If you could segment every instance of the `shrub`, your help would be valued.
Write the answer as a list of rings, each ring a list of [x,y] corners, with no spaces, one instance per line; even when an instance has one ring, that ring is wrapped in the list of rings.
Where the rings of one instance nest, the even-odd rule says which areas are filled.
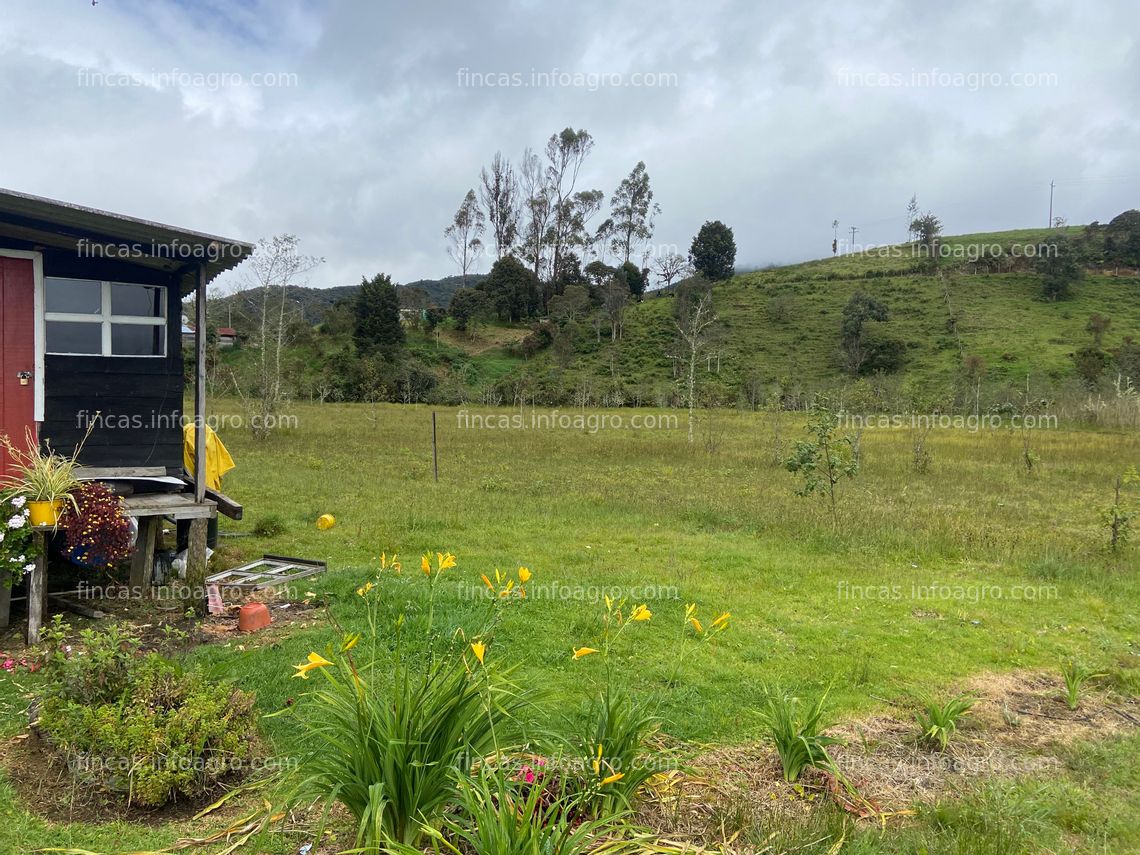
[[[450,840],[438,838],[447,851],[477,855],[534,855],[538,853],[557,853],[561,855],[578,855],[598,851],[598,838],[621,829],[619,816],[604,820],[579,818],[575,798],[565,793],[550,793],[541,783],[509,778],[499,770],[485,769],[478,774],[459,779],[461,814],[446,819],[444,829]],[[608,852],[634,851],[634,843],[609,840],[604,849]],[[417,850],[406,849],[408,855]]]
[[[828,692],[823,693],[814,703],[786,695],[766,691],[760,715],[766,738],[773,743],[780,757],[785,782],[795,782],[806,767],[813,767],[834,770],[834,764],[826,750],[831,745],[842,744],[841,740],[820,733],[826,726],[823,722],[823,710]]]
[[[271,538],[279,536],[285,533],[287,529],[284,519],[279,514],[269,514],[259,518],[253,527],[252,531],[255,536],[263,538]]]
[[[653,757],[647,743],[658,730],[659,720],[646,705],[609,684],[591,707],[586,723],[572,742],[571,750],[576,757],[575,768],[579,772],[572,784],[575,795],[588,815],[596,817],[610,816],[632,808],[638,792],[653,775],[671,768],[667,761]]]
[[[78,565],[95,569],[106,569],[130,556],[132,549],[132,529],[129,516],[125,512],[121,498],[105,485],[97,482],[84,482],[72,492],[73,502],[65,506],[60,522],[64,535],[67,555]]]
[[[493,611],[483,629],[469,644],[454,637],[441,654],[432,649],[435,587],[441,572],[455,565],[454,555],[437,553],[435,561],[425,555],[420,565],[430,584],[426,631],[414,635],[428,639],[428,650],[407,650],[404,610],[392,616],[395,633],[394,652],[379,634],[388,600],[372,593],[378,587],[371,581],[357,589],[357,595],[369,599],[369,637],[362,652],[353,652],[361,638],[359,633],[344,637],[335,653],[330,647],[327,658],[313,651],[294,676],[306,678],[318,670],[324,683],[294,707],[312,749],[301,759],[289,801],[322,801],[327,809],[340,802],[357,822],[356,845],[370,852],[381,846],[416,846],[426,829],[437,824],[458,795],[456,776],[469,775],[476,761],[502,749],[507,726],[526,699],[505,679],[483,665],[498,604],[516,598],[531,572],[520,567],[518,584],[497,574],[495,584],[486,579]],[[399,572],[399,561],[381,561],[381,570]]]
[[[64,756],[77,780],[144,806],[156,807],[180,796],[195,798],[212,790],[250,756],[255,729],[252,695],[208,680],[199,673],[185,671],[157,654],[135,656],[135,639],[113,628],[104,633],[87,631],[81,635],[87,646],[86,653],[72,653],[63,645],[50,654],[44,669],[48,681],[41,702],[38,725]],[[56,622],[52,632],[62,633],[62,625]]]
[[[1084,685],[1088,680],[1104,676],[1104,674],[1095,672],[1075,660],[1070,660],[1060,666],[1065,688],[1065,698],[1068,708],[1075,711],[1080,707],[1080,696]]]
[[[931,746],[937,746],[941,751],[945,751],[952,736],[956,731],[959,720],[966,716],[977,700],[973,697],[961,695],[942,703],[928,697],[922,699],[923,708],[915,713],[916,721],[920,729],[920,741]]]

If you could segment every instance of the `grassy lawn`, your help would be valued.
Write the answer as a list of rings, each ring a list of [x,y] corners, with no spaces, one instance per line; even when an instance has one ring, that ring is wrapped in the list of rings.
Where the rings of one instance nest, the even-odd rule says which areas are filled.
[[[1112,557],[1100,513],[1111,503],[1111,482],[1127,465],[1140,463],[1140,438],[1134,432],[1034,431],[1031,444],[1041,461],[1031,475],[1022,464],[1022,437],[1014,431],[934,431],[928,440],[934,458],[929,473],[913,472],[908,430],[867,430],[862,438],[862,471],[841,493],[836,526],[818,498],[795,496],[796,479],[776,463],[803,434],[801,418],[722,411],[703,415],[694,448],[687,445],[683,412],[607,411],[606,416],[654,415],[678,419],[669,429],[478,429],[472,417],[511,411],[438,409],[440,483],[432,483],[431,409],[415,406],[297,405],[298,426],[259,444],[238,429],[220,431],[238,464],[224,488],[247,507],[242,523],[223,522],[223,532],[247,532],[269,514],[282,518],[287,532],[275,538],[223,538],[223,556],[232,560],[269,552],[327,560],[331,571],[303,587],[329,597],[331,614],[350,629],[365,619],[355,588],[375,575],[380,552],[399,552],[405,571],[381,579],[384,597],[417,610],[426,600],[417,557],[426,550],[449,550],[459,557],[436,596],[445,629],[473,626],[484,608],[479,574],[528,566],[534,573],[528,599],[509,608],[487,656],[519,665],[516,678],[543,691],[535,723],[552,723],[583,708],[601,675],[601,662],[571,659],[571,650],[599,637],[603,592],[648,604],[655,616],[622,639],[618,668],[630,689],[657,702],[669,737],[691,743],[734,745],[759,739],[756,702],[764,683],[798,691],[831,689],[830,708],[839,720],[884,711],[916,689],[939,690],[981,673],[1055,668],[1072,656],[1136,682],[1140,592],[1136,546]],[[1105,852],[1136,845],[1137,741],[1128,737],[1100,746],[1075,746],[1056,781],[985,790],[924,813],[903,833],[850,832],[848,851],[1037,851],[981,847],[990,821],[1016,827],[1043,846],[1065,841]],[[331,639],[326,625],[315,619],[266,636],[198,647],[188,658],[256,693],[262,713],[276,712],[303,689],[290,667]],[[0,792],[6,822],[0,828],[0,851],[26,851],[34,845],[80,845],[102,852],[169,844],[187,828],[46,826]],[[686,604],[694,601],[706,616],[731,610],[732,628],[713,644],[676,651]],[[24,729],[22,692],[34,677],[0,677],[0,721],[7,736]],[[285,755],[297,750],[295,727],[283,717],[265,719],[263,729],[274,750]],[[806,844],[844,823],[838,814],[777,831]],[[1037,809],[1066,799],[1085,812],[1075,818]],[[337,526],[322,532],[313,523],[324,512],[336,515]]]

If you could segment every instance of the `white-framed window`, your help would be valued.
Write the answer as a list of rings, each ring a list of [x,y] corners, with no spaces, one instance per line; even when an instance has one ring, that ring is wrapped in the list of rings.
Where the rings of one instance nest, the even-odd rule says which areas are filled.
[[[167,289],[162,286],[55,277],[44,277],[45,350],[48,354],[147,357],[162,357],[166,355]]]

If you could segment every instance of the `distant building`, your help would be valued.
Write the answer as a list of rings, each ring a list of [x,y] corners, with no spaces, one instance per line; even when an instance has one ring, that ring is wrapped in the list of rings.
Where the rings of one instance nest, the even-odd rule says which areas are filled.
[[[235,329],[231,327],[221,327],[216,329],[216,341],[219,348],[233,347],[237,342],[237,334]]]
[[[193,327],[188,324],[188,320],[184,315],[181,324],[181,342],[183,347],[193,347],[195,332]]]

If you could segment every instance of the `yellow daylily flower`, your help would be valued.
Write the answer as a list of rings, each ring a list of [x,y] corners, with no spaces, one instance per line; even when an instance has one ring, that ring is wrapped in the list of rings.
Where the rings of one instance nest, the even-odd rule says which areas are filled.
[[[712,622],[711,626],[718,629],[721,629],[727,626],[728,621],[731,616],[731,613],[727,611],[723,613]]]
[[[608,612],[612,612],[613,606],[613,600],[609,595],[605,595],[604,599]]]
[[[486,647],[481,641],[476,641],[470,644],[471,649],[477,659],[481,665],[484,663],[484,659]]]
[[[362,635],[358,632],[346,636],[343,644],[341,650],[342,653],[350,650],[357,645]]]
[[[597,747],[597,751],[596,758],[592,760],[592,765],[595,775],[600,775],[601,764],[601,760],[603,752],[603,745],[599,743]]]
[[[356,591],[357,595],[362,597],[369,593],[375,586],[373,582],[369,581],[364,585],[357,588]]]
[[[527,567],[520,567],[518,571],[518,575],[520,583],[525,584],[532,578],[532,573]]]
[[[430,554],[425,553],[421,558],[421,569],[424,575],[430,576],[431,572],[431,563]]]
[[[307,662],[302,664],[293,666],[297,671],[292,677],[299,677],[303,679],[308,679],[310,671],[319,668],[331,666],[333,663],[315,652],[311,652],[307,658]]]
[[[695,631],[699,634],[703,633],[704,631],[703,627],[700,622],[699,619],[694,616],[689,618],[689,622]]]
[[[652,613],[645,604],[636,607],[630,615],[630,620],[637,621],[648,621],[652,617]]]
[[[595,653],[600,652],[596,649],[588,647],[581,647],[573,650],[573,658],[576,660]]]
[[[437,568],[439,572],[456,566],[456,557],[451,553],[441,553],[437,552]]]
[[[619,781],[624,778],[624,773],[618,772],[608,776],[602,780],[600,782],[599,786],[604,786]]]
[[[697,606],[694,602],[686,605],[685,616],[686,620],[690,620],[694,617],[697,610]]]
[[[493,592],[495,589],[494,585],[486,574],[482,574],[481,578],[483,582],[488,589]]]

